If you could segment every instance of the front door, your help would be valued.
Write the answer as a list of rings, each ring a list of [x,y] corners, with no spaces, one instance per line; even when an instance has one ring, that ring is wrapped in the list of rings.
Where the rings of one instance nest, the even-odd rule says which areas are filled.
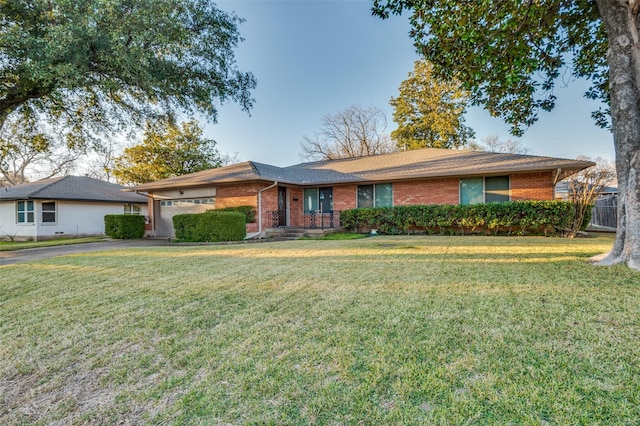
[[[287,199],[287,194],[286,187],[278,187],[278,222],[277,226],[286,226],[286,221]]]

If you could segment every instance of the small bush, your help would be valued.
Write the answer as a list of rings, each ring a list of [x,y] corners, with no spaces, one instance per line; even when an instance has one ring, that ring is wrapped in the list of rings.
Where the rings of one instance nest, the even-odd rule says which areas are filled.
[[[220,212],[225,211],[238,212],[242,213],[246,216],[245,223],[254,223],[255,221],[256,211],[254,207],[249,205],[241,205],[243,206],[228,207],[215,209],[215,211]]]
[[[477,233],[499,235],[552,234],[561,233],[570,227],[575,212],[571,203],[559,201],[515,201],[511,202],[464,205],[423,205],[354,209],[342,211],[340,217],[342,226],[353,231],[362,231],[367,232],[371,229],[377,229],[382,234],[398,234],[418,231],[428,233],[451,234],[470,234]]]
[[[182,241],[199,242],[240,241],[244,239],[246,235],[246,215],[241,212],[213,210],[204,213],[196,214],[185,214],[173,216],[173,220],[175,233],[177,239]]]
[[[124,214],[120,215],[105,215],[105,232],[107,236],[117,239],[135,239],[143,237],[145,230],[145,220],[144,216],[132,214],[127,215]]]

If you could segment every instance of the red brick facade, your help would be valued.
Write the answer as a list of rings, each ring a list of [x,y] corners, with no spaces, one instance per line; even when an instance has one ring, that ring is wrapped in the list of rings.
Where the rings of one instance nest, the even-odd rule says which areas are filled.
[[[554,200],[554,180],[552,172],[539,172],[537,173],[524,173],[511,175],[511,200]]]
[[[458,177],[393,182],[393,203],[397,206],[421,204],[458,204],[460,181]],[[269,228],[273,226],[273,219],[272,212],[278,211],[278,185],[265,190],[270,184],[266,183],[253,183],[220,185],[216,186],[216,208],[232,207],[243,205],[251,205],[258,211],[258,193],[262,189],[262,230]],[[553,176],[552,172],[514,174],[510,175],[510,195],[512,200],[552,200],[554,196]],[[301,227],[305,226],[304,213],[304,188],[299,186],[290,186],[286,188],[287,194],[287,225],[294,227]],[[333,211],[341,211],[357,207],[357,185],[353,184],[333,185]],[[258,223],[247,224],[247,232],[258,232]],[[334,219],[335,226],[339,223],[337,215]],[[150,210],[150,216],[154,211]]]
[[[458,204],[459,200],[459,178],[450,178],[448,179],[435,179],[414,181],[394,182],[393,188],[394,205],[398,206],[405,205],[428,204]]]

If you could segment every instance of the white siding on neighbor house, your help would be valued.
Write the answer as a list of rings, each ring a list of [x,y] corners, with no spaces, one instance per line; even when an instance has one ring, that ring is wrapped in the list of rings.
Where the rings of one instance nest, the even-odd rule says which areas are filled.
[[[108,214],[124,214],[124,203],[87,202],[67,201],[56,201],[56,223],[42,223],[42,201],[38,200],[35,203],[35,222],[30,224],[16,224],[16,202],[14,201],[0,203],[0,237],[10,236],[22,239],[43,239],[55,237],[66,237],[97,235],[104,235],[104,216]],[[142,202],[140,215],[147,215],[147,205]]]

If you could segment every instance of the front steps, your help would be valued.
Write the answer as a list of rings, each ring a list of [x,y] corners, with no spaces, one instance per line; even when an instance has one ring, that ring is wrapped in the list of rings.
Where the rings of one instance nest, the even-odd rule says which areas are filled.
[[[302,237],[320,237],[330,233],[341,231],[343,228],[327,228],[323,229],[315,228],[311,229],[297,228],[286,228],[268,228],[266,231],[266,237],[281,240],[296,240]]]

